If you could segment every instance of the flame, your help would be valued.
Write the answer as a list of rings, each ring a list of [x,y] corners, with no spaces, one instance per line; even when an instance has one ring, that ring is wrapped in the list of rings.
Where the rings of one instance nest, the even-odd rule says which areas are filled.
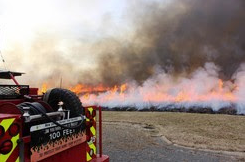
[[[71,87],[68,89],[75,93],[79,95],[80,94],[90,95],[89,94],[89,93],[100,92],[104,92],[108,91],[112,93],[116,93],[116,92],[120,91],[120,94],[123,94],[127,88],[127,84],[123,84],[119,86],[117,85],[113,86],[112,88],[101,85],[95,86],[80,84],[75,85],[77,86]]]
[[[222,91],[223,90],[223,86],[224,84],[222,80],[220,78],[218,81],[219,91]]]
[[[73,87],[71,87],[68,89],[75,93],[79,95],[80,94],[88,93],[93,92],[104,92],[109,90],[111,88],[106,87],[101,84],[96,86],[87,85],[83,84],[78,84]]]
[[[183,80],[176,83],[172,80],[164,82],[159,81],[157,82],[152,81],[146,82],[142,85],[138,85],[127,83],[111,86],[111,87],[101,84],[95,85],[97,86],[82,84],[78,84],[74,86],[69,88],[72,91],[78,95],[80,99],[84,106],[95,105],[103,106],[108,107],[126,107],[130,106],[138,108],[140,107],[144,108],[145,107],[157,106],[184,107],[210,107],[216,110],[223,107],[227,107],[239,105],[233,103],[240,103],[241,99],[238,95],[241,85],[231,81],[226,81],[219,79],[209,81],[208,79],[204,81],[200,78],[198,81],[194,80],[188,80],[183,79]],[[43,84],[41,93],[47,91],[47,84]]]
[[[203,103],[215,101],[228,102],[236,102],[238,98],[234,95],[233,91],[237,90],[238,86],[233,83],[228,91],[226,84],[223,80],[219,79],[216,83],[216,89],[215,87],[205,94],[198,94],[195,89],[195,85],[184,86],[180,88],[180,91],[172,94],[170,93],[174,87],[170,87],[158,84],[154,85],[147,91],[141,86],[136,87],[126,83],[119,85],[115,85],[111,87],[107,87],[102,85],[94,86],[79,84],[69,89],[71,90],[80,96],[81,101],[86,105],[97,104],[102,105],[124,105],[124,102],[130,103],[132,105],[137,105],[137,103],[142,102],[150,104],[153,103],[166,103],[170,104],[172,103],[176,104],[191,103]]]
[[[134,81],[118,85],[108,86],[102,84],[94,85],[78,84],[69,88],[69,89],[77,94],[84,106],[97,105],[110,108],[117,107],[134,107],[139,109],[155,107],[160,109],[165,108],[211,108],[215,111],[224,108],[235,108],[240,113],[245,113],[245,92],[245,87],[243,83],[245,82],[245,76],[243,79],[243,75],[232,80],[223,80],[218,78],[214,72],[210,73],[207,69],[199,69],[189,77],[180,76],[179,78],[166,73],[156,75],[148,79],[140,85],[134,82]],[[42,92],[46,92],[47,85],[43,84]]]
[[[46,93],[48,88],[48,84],[47,83],[43,83],[40,91],[39,90],[39,94],[41,94]]]
[[[175,102],[188,101],[190,99],[188,95],[186,93],[182,92],[178,93],[178,94],[175,99]]]
[[[122,84],[120,87],[120,94],[123,94],[125,91],[127,87],[127,84]]]

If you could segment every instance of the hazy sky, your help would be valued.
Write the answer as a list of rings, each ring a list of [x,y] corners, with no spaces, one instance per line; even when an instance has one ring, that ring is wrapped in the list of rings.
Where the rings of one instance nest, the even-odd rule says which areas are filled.
[[[108,52],[118,55],[115,49],[121,46],[125,46],[129,42],[134,42],[133,35],[140,19],[144,18],[135,16],[138,11],[140,16],[142,12],[148,12],[145,8],[144,1],[148,7],[154,6],[154,1],[162,1],[157,6],[166,4],[162,2],[175,1],[173,0],[138,0],[134,1],[126,0],[0,0],[0,49],[5,59],[5,64],[8,70],[19,71],[27,73],[21,80],[21,82],[36,86],[40,86],[44,82],[49,82],[60,83],[56,80],[62,77],[64,84],[73,85],[86,80],[90,82],[89,74],[93,76],[98,80],[100,74],[95,75],[102,66],[98,63],[105,58],[103,54]],[[0,61],[0,69],[4,68],[3,63]]]
[[[84,39],[90,37],[95,37],[102,36],[102,33],[95,33],[99,30],[103,28],[102,26],[107,23],[118,24],[122,24],[123,18],[122,14],[125,7],[125,0],[0,0],[0,45],[1,49],[9,48],[14,43],[19,43],[28,47],[30,41],[34,38],[36,33],[42,32],[54,34],[57,34],[64,39],[68,39],[79,38]],[[110,32],[109,28],[106,32],[110,33],[113,29]]]
[[[5,59],[7,69],[17,71],[22,71],[28,73],[20,80],[26,83],[38,86],[48,78],[52,81],[55,72],[57,75],[57,69],[62,73],[67,73],[67,69],[72,65],[76,65],[76,68],[70,76],[76,76],[79,70],[91,68],[95,67],[95,57],[91,51],[91,45],[105,37],[123,32],[123,28],[127,28],[127,19],[125,15],[127,8],[126,0],[0,0],[0,49]],[[30,76],[35,77],[38,82],[33,82]],[[0,69],[4,69],[4,65],[0,61]],[[67,82],[72,81],[67,78]]]

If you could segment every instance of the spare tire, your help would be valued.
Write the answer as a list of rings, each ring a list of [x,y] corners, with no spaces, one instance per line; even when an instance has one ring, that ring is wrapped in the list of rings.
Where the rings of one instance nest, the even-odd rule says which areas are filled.
[[[70,117],[74,117],[79,116],[82,114],[83,114],[84,109],[83,108],[80,100],[76,94],[69,90],[60,88],[49,89],[45,94],[44,93],[43,100],[46,102],[55,110],[53,111],[57,111],[59,107],[58,104],[61,100],[64,103],[63,108],[63,109],[70,110]]]

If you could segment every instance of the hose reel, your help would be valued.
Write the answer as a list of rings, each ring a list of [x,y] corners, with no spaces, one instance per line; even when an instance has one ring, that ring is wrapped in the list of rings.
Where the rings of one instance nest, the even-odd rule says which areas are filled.
[[[81,103],[78,97],[72,92],[68,90],[59,88],[49,89],[44,95],[43,98],[44,102],[25,102],[18,105],[17,106],[20,111],[21,111],[26,122],[36,121],[46,119],[65,129],[73,129],[81,126],[84,122],[83,121],[79,124],[75,126],[69,127],[62,125],[57,122],[57,120],[59,120],[67,118],[81,116],[83,120],[84,121],[85,117],[82,116],[83,110],[82,104]]]
[[[82,122],[75,126],[69,126],[71,127],[65,126],[57,122],[53,117],[62,117],[58,119],[64,119],[67,113],[68,114],[69,114],[69,110],[68,111],[66,110],[60,109],[59,111],[55,112],[49,112],[48,114],[46,110],[40,103],[36,102],[31,103],[29,102],[25,102],[18,105],[17,106],[23,114],[23,116],[25,120],[26,123],[33,121],[43,120],[44,118],[51,122],[52,122],[58,126],[59,126],[65,129],[74,129],[80,127],[84,122],[85,121],[83,115],[83,122]],[[67,118],[69,118],[69,115],[68,116],[67,114]]]

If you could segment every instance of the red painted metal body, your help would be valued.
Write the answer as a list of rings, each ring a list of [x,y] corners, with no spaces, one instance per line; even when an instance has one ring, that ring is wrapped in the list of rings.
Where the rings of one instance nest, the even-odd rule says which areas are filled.
[[[52,156],[42,160],[39,162],[65,162],[70,161],[75,162],[79,161],[80,162],[86,162],[86,141],[81,144],[70,148],[66,150],[56,154]],[[25,145],[24,150],[25,156],[25,162],[30,162],[30,144],[31,140],[30,136],[27,136],[23,138],[23,140]]]
[[[103,108],[99,107],[99,149],[100,153],[99,151],[99,157],[102,158],[102,109]]]
[[[43,96],[38,94],[38,88],[29,88],[29,96],[16,99],[4,99],[0,100],[0,127],[4,127],[5,131],[4,136],[0,137],[0,152],[2,143],[7,140],[11,140],[14,146],[11,152],[6,155],[0,154],[0,161],[5,161],[9,162],[16,161],[21,160],[19,161],[30,162],[31,160],[31,153],[30,148],[31,138],[30,134],[23,136],[23,133],[25,125],[22,115],[16,106],[17,105],[24,102],[30,102],[29,97],[31,98],[31,102],[42,101]],[[94,128],[92,134],[87,132],[86,134],[89,136],[85,141],[75,146],[69,148],[63,151],[53,155],[45,159],[41,160],[41,162],[65,162],[69,161],[76,162],[85,162],[89,161],[94,162],[109,162],[109,157],[106,155],[102,155],[102,112],[100,107],[93,106],[85,107],[85,113],[89,108],[95,111],[94,116],[90,119],[94,119],[92,124]],[[87,158],[88,143],[92,136],[96,138],[93,142],[96,149],[96,153],[99,151],[99,154],[93,155],[93,158],[89,160]],[[20,128],[18,135],[11,136],[8,130],[13,123],[19,124]],[[5,75],[1,76],[6,79],[12,79],[16,85],[20,86],[14,76],[20,75],[22,73],[12,73],[15,75],[10,74],[9,78]],[[96,111],[99,111],[98,120],[99,133],[97,133],[96,124]],[[91,131],[90,127],[85,129],[88,131]],[[99,147],[96,146],[98,140]],[[97,135],[97,134],[99,134],[99,139]],[[6,74],[8,72],[3,72]]]
[[[90,161],[93,162],[109,162],[109,156],[105,155],[104,155],[99,156],[101,155],[97,156],[98,157]]]
[[[22,124],[21,115],[7,114],[0,114],[0,124],[2,128],[3,126],[5,131],[4,135],[0,138],[0,147],[6,141],[11,141],[12,143],[12,148],[10,152],[6,154],[5,155],[0,153],[0,161],[4,161],[9,162],[15,161],[18,159],[19,155],[20,148],[18,146],[18,140],[22,137],[22,133],[21,128],[22,130]],[[10,133],[10,129],[12,125],[14,125],[15,124],[19,126],[19,131],[17,132],[18,133],[13,135]]]
[[[102,154],[103,147],[102,146],[102,109],[101,107],[93,106],[87,106],[89,107],[85,107],[85,113],[87,117],[87,115],[88,109],[91,108],[94,110],[99,112],[98,119],[98,123],[97,121],[99,129],[99,142],[98,140],[99,148],[98,150],[96,146],[96,152],[98,152],[99,149],[99,151],[99,155],[98,153],[95,157],[94,155],[93,158],[89,161],[94,162],[109,162],[109,156],[105,155]],[[90,139],[91,139],[91,135],[93,135],[90,131],[90,127],[93,126],[94,126],[96,130],[96,135],[94,136],[98,137],[97,136],[98,132],[96,128],[97,127],[95,122],[94,124],[93,122],[92,126],[91,123],[87,124],[88,125],[89,125],[87,129],[86,128],[87,133],[86,133],[88,137],[87,136],[88,142],[87,140],[88,144]],[[93,116],[89,118],[91,119],[86,121],[89,122],[94,118],[93,117]],[[89,145],[87,145],[87,151],[90,150],[89,147]],[[98,138],[95,138],[97,139],[98,139]],[[96,113],[95,114],[96,116]]]
[[[24,102],[24,99],[14,99],[12,100],[0,100],[0,104],[7,103],[12,103],[16,105],[21,103]]]
[[[77,161],[82,162],[86,162],[87,160],[86,156],[88,147],[87,142],[87,141],[83,142],[83,143],[56,154],[52,156],[41,161],[42,162],[66,162],[67,160],[76,162]],[[98,116],[99,118],[98,122],[99,132],[99,153],[98,155],[93,157],[94,158],[89,161],[94,162],[109,162],[109,157],[105,155],[102,155],[102,113],[101,109],[102,108],[93,106],[89,108],[91,108],[94,110],[98,110],[99,114]],[[20,134],[20,138],[23,142],[24,146],[24,161],[26,162],[30,162],[30,156],[31,158],[30,151],[30,145],[31,139],[29,135],[22,138],[21,139],[22,131],[21,131]],[[21,115],[5,114],[4,114],[0,112],[0,121],[3,119],[16,118],[16,121],[21,125],[21,129],[22,130],[23,120],[21,119]],[[8,103],[7,104],[5,99],[5,101],[1,101],[2,106],[3,105],[9,106],[9,110],[7,111],[11,112],[12,107],[10,106],[15,106],[14,104],[23,102],[21,99],[19,100],[14,100]],[[14,161],[19,156],[19,152],[21,148],[18,145],[15,150],[10,156],[8,161]],[[4,137],[2,140],[3,141],[8,138],[9,138],[9,136]],[[0,111],[1,109],[1,105],[0,106]],[[1,141],[0,139],[0,143],[1,145]]]
[[[87,141],[85,141],[85,142],[61,152],[54,155],[41,161],[42,162],[66,162],[67,160],[77,162],[75,161],[83,162],[87,162],[86,156],[87,152]],[[102,155],[102,120],[101,109],[102,108],[93,106],[89,108],[93,108],[94,110],[98,110],[99,114],[99,118],[98,122],[99,128],[99,148],[99,154],[89,161],[94,162],[109,162],[109,157],[105,155]],[[26,162],[30,162],[30,156],[31,158],[30,151],[30,145],[31,139],[29,135],[24,137],[22,137],[22,131],[21,131],[20,132],[20,140],[23,141],[24,147],[24,161]],[[22,130],[23,120],[21,119],[21,115],[5,114],[0,113],[0,121],[3,119],[16,118],[15,122],[18,122],[19,125],[21,125],[21,129]],[[21,149],[19,145],[18,145],[15,150],[10,156],[8,161],[14,161],[18,158],[20,149]],[[8,136],[5,137],[0,140],[0,143],[6,139],[10,137]],[[0,108],[1,110],[1,105]]]
[[[39,162],[65,162],[69,161],[74,162],[85,162],[86,160],[86,142],[85,142],[81,144],[73,147],[64,151],[54,155],[49,158],[47,158]]]

